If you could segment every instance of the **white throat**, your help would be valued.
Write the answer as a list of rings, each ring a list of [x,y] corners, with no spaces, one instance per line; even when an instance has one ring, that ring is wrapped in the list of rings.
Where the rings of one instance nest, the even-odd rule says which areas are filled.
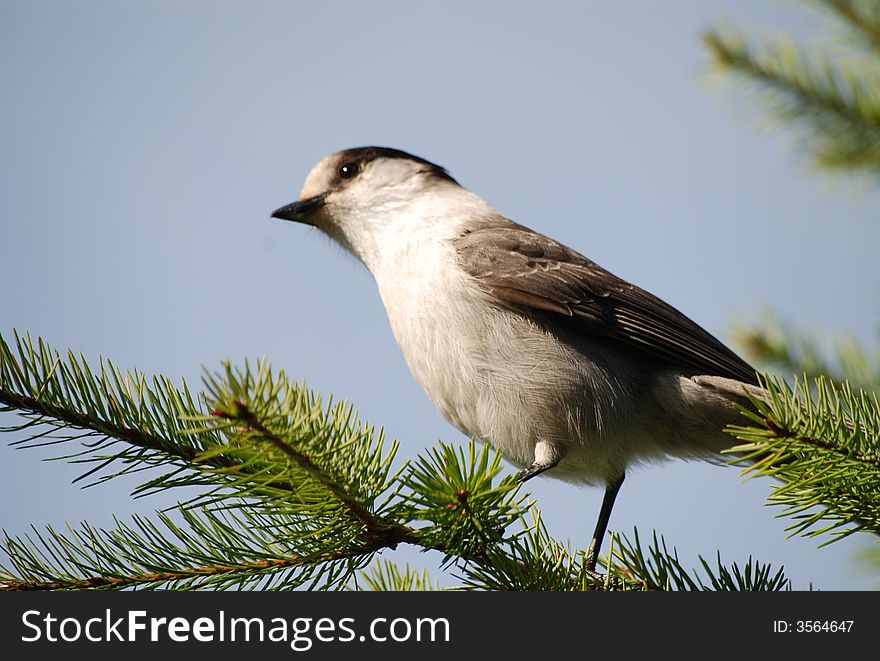
[[[482,197],[456,185],[443,183],[415,193],[409,186],[387,192],[380,203],[357,209],[338,209],[347,215],[336,232],[331,231],[332,237],[360,259],[373,275],[381,289],[393,281],[398,282],[405,276],[401,271],[410,261],[415,268],[408,276],[422,277],[429,272],[425,264],[435,264],[434,258],[450,249],[449,243],[464,232],[467,227],[481,220],[498,214]],[[452,262],[445,262],[448,269]],[[438,269],[442,262],[436,262]]]

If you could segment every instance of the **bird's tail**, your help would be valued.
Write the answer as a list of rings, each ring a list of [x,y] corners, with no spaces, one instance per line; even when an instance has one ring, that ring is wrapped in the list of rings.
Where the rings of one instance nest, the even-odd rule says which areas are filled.
[[[759,413],[754,400],[767,401],[768,393],[760,386],[746,383],[733,379],[722,377],[701,375],[692,377],[695,382],[753,413]],[[770,459],[777,465],[788,463],[788,460],[780,460],[778,456],[752,452],[745,456],[734,454],[727,455],[734,465],[746,468],[753,465]],[[741,421],[735,424],[747,424],[747,420],[741,416]],[[733,435],[731,446],[735,445]],[[742,456],[741,461],[736,458]]]
[[[745,383],[737,380],[723,377],[698,375],[691,377],[693,381],[702,386],[714,391],[719,394],[749,409],[754,410],[754,405],[749,395],[760,400],[764,400],[767,394],[764,389],[759,386]]]

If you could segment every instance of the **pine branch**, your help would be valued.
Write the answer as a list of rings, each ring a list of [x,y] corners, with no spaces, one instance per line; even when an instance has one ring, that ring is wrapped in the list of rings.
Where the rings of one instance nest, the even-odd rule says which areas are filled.
[[[67,456],[72,461],[98,463],[88,474],[121,460],[126,467],[102,480],[175,461],[177,468],[138,487],[138,493],[197,484],[214,488],[186,505],[190,511],[201,505],[246,511],[284,512],[301,523],[274,529],[292,532],[283,553],[267,558],[230,560],[207,555],[199,565],[178,549],[158,564],[149,555],[139,556],[137,550],[150,548],[142,539],[125,546],[134,564],[119,568],[108,581],[81,571],[72,574],[63,567],[90,567],[82,558],[60,554],[61,563],[54,569],[23,551],[29,545],[7,540],[6,552],[26,570],[35,585],[99,584],[108,587],[169,580],[171,576],[229,574],[231,564],[254,573],[263,565],[277,569],[309,563],[327,565],[327,559],[361,556],[405,542],[420,544],[412,528],[371,510],[396,477],[389,472],[396,445],[385,454],[382,437],[356,421],[350,407],[339,405],[323,408],[314,396],[260,365],[255,374],[247,368],[237,372],[227,366],[224,380],[208,377],[211,389],[198,406],[186,387],[179,392],[165,379],[154,379],[150,388],[143,373],[121,373],[108,362],[102,361],[100,375],[93,375],[84,360],[70,353],[67,362],[40,341],[36,344],[16,336],[17,356],[0,336],[0,401],[32,418],[29,422],[13,427],[29,434],[17,444],[27,446],[80,442],[82,449]],[[199,548],[223,547],[225,539],[211,536],[222,528],[212,517],[213,526],[197,526],[206,541]],[[49,536],[55,549],[77,549],[77,537],[69,539],[50,531]],[[291,556],[289,547],[322,538],[326,543]],[[131,538],[128,530],[105,531],[107,545]],[[108,455],[107,448],[122,441],[129,445]],[[150,527],[150,539],[162,539],[158,530]],[[199,523],[194,518],[186,519],[191,528]],[[10,585],[22,587],[25,582],[10,580]],[[201,426],[184,426],[188,420]],[[152,564],[148,573],[139,569]]]
[[[669,551],[665,541],[654,533],[653,544],[646,550],[641,544],[637,530],[633,531],[633,543],[628,538],[611,535],[609,554],[600,560],[599,566],[607,570],[604,576],[586,570],[586,553],[582,551],[573,552],[551,538],[537,515],[532,526],[514,543],[512,552],[490,563],[465,567],[463,573],[464,587],[469,589],[512,590],[601,591],[765,591],[787,590],[792,588],[782,568],[774,572],[770,566],[749,558],[743,567],[735,564],[728,567],[723,564],[719,552],[714,568],[700,556],[701,571],[687,571],[681,563],[676,550]]]
[[[444,548],[447,562],[453,558],[474,559],[481,563],[490,562],[490,550],[502,543],[506,529],[519,519],[523,511],[524,498],[516,495],[520,484],[509,477],[494,485],[493,480],[502,472],[500,454],[491,451],[485,446],[479,451],[472,441],[466,453],[443,443],[412,464],[403,478],[401,493],[406,493],[397,510],[400,516],[409,521],[427,521],[432,524],[419,530],[421,542],[434,548]]]
[[[863,348],[853,337],[839,338],[833,341],[830,348],[815,335],[802,331],[769,313],[757,322],[749,324],[742,323],[735,327],[733,333],[735,341],[753,361],[784,373],[804,373],[810,376],[826,376],[837,384],[850,383],[853,387],[867,390],[880,391],[880,351]]]
[[[231,490],[239,497],[254,496],[303,502],[304,488],[317,481],[321,487],[311,500],[322,505],[332,501],[363,522],[370,517],[356,507],[356,497],[372,503],[395,479],[389,472],[397,444],[385,453],[382,434],[357,422],[350,407],[341,405],[322,407],[319,399],[261,364],[255,373],[247,366],[239,372],[226,365],[224,387],[216,377],[206,377],[210,388],[199,404],[184,384],[179,391],[166,379],[155,378],[151,388],[142,372],[122,373],[108,361],[102,361],[99,375],[93,375],[84,359],[69,354],[67,362],[40,341],[36,345],[16,336],[17,357],[0,335],[0,401],[32,419],[11,429],[29,432],[17,445],[28,447],[81,441],[83,449],[63,458],[96,465],[86,476],[120,461],[127,467],[101,479],[108,479],[149,467],[177,464],[175,469],[138,487],[138,494],[180,486],[207,485]],[[269,430],[267,425],[279,426],[305,449],[300,453]],[[108,455],[105,450],[121,442],[128,446]],[[255,407],[269,419],[264,425],[250,407]],[[377,530],[383,527],[376,519],[369,519]],[[354,477],[349,461],[360,469]],[[355,489],[355,497],[346,494],[346,488]],[[85,444],[84,438],[99,438]],[[209,496],[197,502],[210,502]],[[326,464],[318,469],[316,461]]]
[[[244,506],[233,513],[190,509],[183,512],[185,527],[178,525],[166,514],[160,514],[158,523],[137,515],[131,524],[118,523],[113,530],[96,529],[85,523],[64,533],[51,529],[20,540],[6,536],[2,544],[13,565],[11,570],[4,569],[1,590],[65,590],[143,588],[150,589],[212,588],[217,589],[240,588],[260,583],[261,589],[291,589],[312,580],[322,582],[325,587],[341,586],[378,551],[389,546],[382,540],[377,539],[339,548],[318,536],[305,534],[302,522],[290,517],[264,513]]]
[[[228,420],[233,420],[244,426],[236,429],[237,441],[246,446],[258,446],[262,444],[268,444],[297,466],[310,478],[320,484],[327,493],[321,493],[322,498],[328,496],[342,506],[352,518],[360,522],[371,536],[382,536],[386,531],[389,535],[389,543],[395,544],[394,537],[401,537],[396,541],[404,541],[410,532],[374,514],[359,502],[358,498],[350,494],[342,483],[336,481],[322,469],[317,466],[309,455],[293,446],[277,434],[272,432],[243,402],[238,400],[233,392],[224,392],[223,386],[216,380],[211,381],[212,394],[217,405],[212,411],[212,415]],[[389,485],[385,482],[379,487],[379,492],[385,491]]]
[[[432,579],[427,570],[418,572],[407,565],[402,569],[390,561],[382,559],[360,575],[369,589],[375,591],[438,591],[442,589],[438,580]]]
[[[185,383],[179,393],[169,382],[156,379],[151,390],[142,373],[122,374],[111,365],[102,363],[100,377],[94,377],[83,360],[70,352],[66,363],[40,340],[34,346],[29,337],[21,338],[16,334],[17,357],[4,338],[0,335],[0,403],[30,418],[31,422],[16,429],[24,430],[44,423],[62,429],[90,430],[95,436],[105,439],[114,438],[151,453],[162,453],[161,461],[191,461],[199,454],[199,448],[182,442],[179,421],[181,415],[199,412]],[[35,446],[51,443],[32,443],[46,436],[57,439],[49,430],[41,434],[33,434],[18,444]],[[154,403],[155,416],[144,415],[146,402]],[[108,446],[92,444],[96,452]],[[159,428],[166,432],[164,436],[154,433]],[[131,455],[119,455],[117,459],[124,460]]]
[[[162,514],[158,525],[140,519],[137,524],[149,532],[148,539],[134,538],[129,528],[63,534],[51,531],[35,540],[7,539],[5,548],[17,571],[7,573],[7,586],[124,586],[178,581],[180,576],[201,576],[194,584],[223,580],[247,582],[251,577],[294,566],[308,566],[319,575],[330,559],[346,559],[365,565],[375,551],[405,543],[443,552],[450,561],[479,562],[488,557],[486,547],[502,544],[504,528],[519,516],[514,483],[492,484],[501,469],[499,456],[470,447],[467,455],[446,448],[392,474],[391,465],[396,445],[384,452],[382,433],[358,422],[350,406],[339,404],[323,407],[316,396],[260,363],[256,370],[226,367],[220,375],[206,376],[207,392],[198,398],[160,378],[149,382],[142,373],[122,373],[106,360],[94,375],[83,358],[69,354],[66,361],[40,341],[35,344],[16,335],[17,354],[0,336],[0,400],[32,419],[13,428],[28,434],[19,444],[29,447],[79,442],[79,450],[66,456],[70,461],[96,463],[89,475],[121,461],[126,467],[96,480],[100,481],[176,461],[176,468],[137,487],[138,495],[192,484],[210,487],[209,491],[182,506],[187,525],[199,534],[180,538],[200,549],[198,558],[189,557],[185,547],[163,545],[163,531],[182,535]],[[217,513],[248,517],[246,521],[235,519],[233,529],[252,530],[257,516],[286,517],[284,527],[273,520],[273,534],[285,533],[283,548],[254,558],[214,556],[206,549],[240,548],[245,543],[217,518]],[[124,551],[131,564],[103,567],[85,561],[96,548]],[[38,547],[54,549],[45,558],[36,551]],[[420,530],[409,525],[413,521],[428,522]],[[128,444],[108,454],[111,444]]]
[[[716,559],[714,570],[703,557],[699,558],[705,578],[695,571],[689,572],[682,565],[676,550],[669,551],[665,541],[654,533],[652,545],[646,550],[642,547],[638,532],[633,530],[633,542],[622,536],[613,557],[620,563],[614,570],[622,579],[630,583],[639,584],[645,590],[726,591],[778,591],[791,589],[790,580],[785,577],[783,567],[773,573],[770,566],[755,561],[750,557],[742,569],[736,563],[729,568],[723,565],[719,552]]]
[[[792,387],[777,379],[765,378],[763,386],[767,395],[761,400],[751,398],[757,413],[746,413],[752,420],[752,426],[731,426],[728,431],[744,442],[730,451],[755,462],[745,470],[746,474],[772,476],[779,481],[767,501],[784,508],[782,514],[796,520],[787,530],[807,536],[830,534],[827,544],[861,530],[880,535],[880,404],[876,395],[863,391],[856,392],[847,384],[837,385],[823,376],[812,381],[797,379]]]
[[[602,577],[587,569],[586,551],[574,551],[551,537],[545,527],[538,511],[533,507],[530,512],[532,519],[520,534],[510,539],[503,553],[496,554],[489,562],[459,566],[460,576],[464,588],[473,590],[590,591],[621,589],[626,586],[617,581],[611,582],[612,574]]]
[[[386,453],[381,432],[359,422],[350,407],[341,403],[322,406],[318,397],[261,362],[255,370],[226,368],[219,374],[206,377],[207,391],[198,398],[160,378],[149,381],[142,373],[121,372],[104,360],[98,375],[91,372],[85,361],[70,354],[66,361],[38,340],[37,345],[16,336],[17,354],[0,337],[0,398],[32,419],[13,428],[26,432],[23,446],[79,444],[68,460],[96,464],[89,472],[92,476],[121,461],[125,468],[96,478],[98,482],[172,461],[178,466],[138,487],[139,494],[198,484],[209,490],[176,509],[177,522],[166,512],[104,530],[83,523],[79,528],[6,538],[1,544],[9,560],[0,574],[4,589],[219,589],[315,587],[340,588],[350,584],[379,551],[405,543],[444,554],[444,565],[458,571],[466,589],[653,590],[638,562],[640,550],[624,556],[635,568],[619,563],[613,551],[605,561],[605,578],[586,570],[585,555],[554,541],[512,477],[501,478],[500,456],[486,447],[458,450],[444,444],[394,473],[391,468],[395,445]],[[363,578],[374,587],[427,587],[427,579],[386,569]],[[736,582],[736,565],[727,579],[719,566],[718,590]],[[742,590],[758,585],[744,579]]]
[[[800,48],[788,39],[747,40],[740,31],[729,28],[712,30],[704,33],[704,41],[718,69],[735,74],[762,92],[770,112],[784,123],[799,128],[802,143],[817,164],[825,168],[859,170],[880,175],[880,54],[873,50],[867,51],[865,64],[854,65]],[[851,2],[824,2],[846,21],[849,29],[860,39],[866,36],[872,41],[877,24]]]
[[[880,4],[873,0],[819,0],[819,4],[832,12],[864,38],[866,45],[880,53]]]

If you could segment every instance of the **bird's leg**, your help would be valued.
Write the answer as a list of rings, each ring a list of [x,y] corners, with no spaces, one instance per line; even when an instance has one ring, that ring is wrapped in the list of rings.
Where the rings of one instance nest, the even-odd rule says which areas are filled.
[[[533,463],[526,468],[520,471],[517,477],[517,482],[523,483],[536,476],[558,465],[563,456],[563,454],[557,446],[553,445],[546,441],[541,440],[536,443],[534,453],[535,454]]]
[[[588,572],[594,573],[595,568],[601,546],[607,527],[615,500],[626,475],[622,474],[619,478],[612,481],[607,484],[597,523],[593,535],[591,543],[587,551],[586,568]]]

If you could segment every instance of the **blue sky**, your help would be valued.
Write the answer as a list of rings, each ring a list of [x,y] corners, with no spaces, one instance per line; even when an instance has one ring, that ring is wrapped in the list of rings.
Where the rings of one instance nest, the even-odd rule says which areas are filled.
[[[5,0],[0,7],[0,269],[0,333],[26,329],[57,346],[196,384],[204,367],[261,356],[321,392],[354,402],[361,415],[400,440],[406,458],[442,440],[462,442],[461,434],[445,423],[407,371],[368,273],[350,257],[307,228],[268,219],[270,211],[294,198],[311,166],[328,151],[368,144],[395,146],[436,162],[511,218],[563,241],[623,277],[662,297],[719,336],[726,336],[733,320],[753,318],[767,306],[803,328],[873,340],[880,307],[876,200],[812,175],[782,137],[758,131],[734,89],[712,84],[699,38],[701,30],[725,17],[771,29],[809,30],[811,16],[795,3],[714,1],[473,3],[343,2],[32,2]],[[742,482],[735,469],[677,462],[640,469],[630,474],[615,508],[611,529],[661,532],[687,562],[721,549],[725,560],[744,561],[749,555],[786,567],[796,587],[864,589],[877,581],[860,574],[854,555],[867,543],[856,537],[817,551],[815,540],[785,540],[784,525],[764,503],[767,481]],[[77,470],[60,462],[40,463],[47,453],[2,448],[2,528],[24,534],[30,524],[111,523],[111,515],[154,511],[169,499],[132,500],[127,495],[136,482],[121,481],[84,491],[70,484]],[[529,483],[553,535],[586,546],[602,493],[540,478]],[[433,568],[440,558],[401,552],[392,557]]]

